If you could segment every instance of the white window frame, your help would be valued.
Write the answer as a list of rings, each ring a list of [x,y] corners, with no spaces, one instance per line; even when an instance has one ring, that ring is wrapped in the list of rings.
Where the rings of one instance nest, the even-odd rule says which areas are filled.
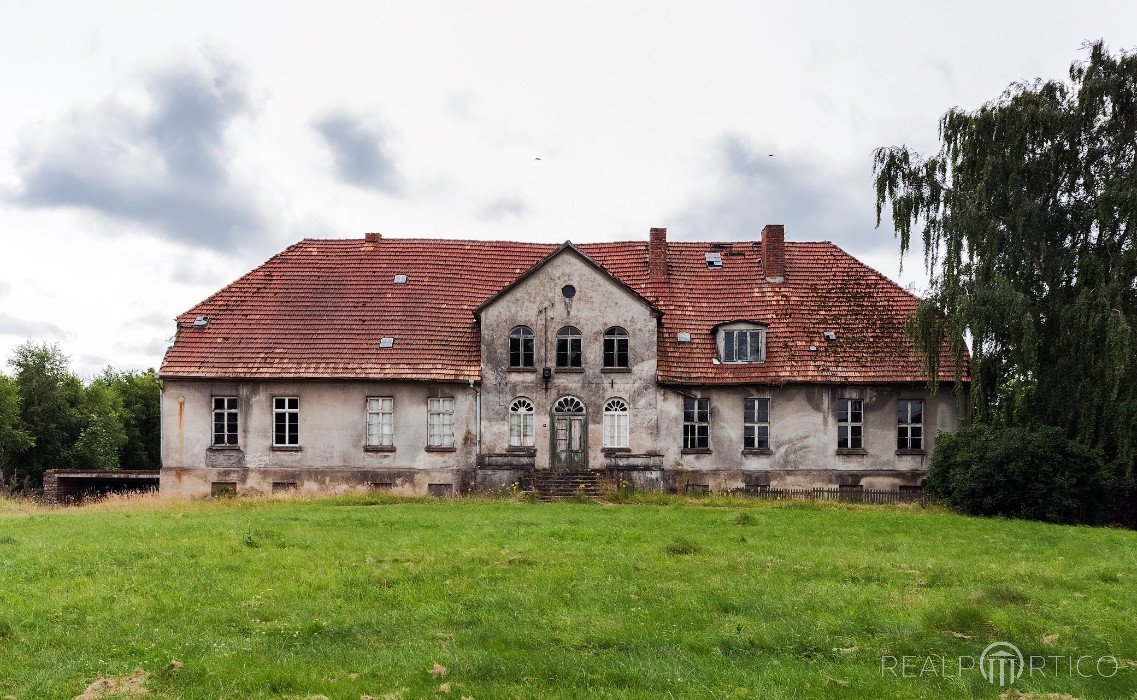
[[[924,403],[923,399],[899,399],[897,403],[897,449],[903,451],[922,451],[924,447],[923,423]],[[918,405],[920,409],[916,413],[916,420],[913,420],[913,405]]]
[[[721,362],[729,364],[744,364],[763,363],[766,358],[766,327],[752,322],[734,322],[719,327],[717,341],[719,358]],[[740,358],[738,351],[740,347],[740,339],[746,339],[742,344],[746,351],[745,357]],[[757,356],[752,350],[757,347]]]
[[[837,405],[838,449],[857,450],[863,449],[863,399],[840,398]],[[843,412],[846,418],[841,418]]]
[[[235,396],[212,396],[212,438],[211,445],[215,447],[234,447],[239,446],[239,433],[240,425],[239,398]],[[222,430],[220,435],[217,430],[217,421],[220,413],[222,420]],[[230,427],[230,415],[235,419]],[[218,404],[219,400],[221,404],[220,409]],[[218,441],[219,434],[222,440]]]
[[[509,428],[509,448],[535,448],[535,410],[532,401],[525,397],[517,397],[510,403],[508,420]]]
[[[428,447],[439,448],[454,448],[454,441],[453,421],[454,415],[454,397],[449,397],[428,398]]]
[[[710,402],[709,398],[684,397],[682,444],[683,450],[710,450]],[[688,408],[688,402],[693,402],[693,408]],[[699,442],[706,442],[701,446]]]
[[[621,398],[613,397],[605,402],[603,413],[603,447],[611,449],[626,449],[630,447],[630,411],[628,403]]]
[[[366,414],[365,431],[365,446],[372,447],[393,447],[393,428],[394,398],[389,396],[374,396],[366,398],[365,407]]]
[[[273,447],[299,447],[299,396],[273,396]],[[279,415],[285,415],[285,442],[277,442],[277,422]],[[289,416],[293,417],[290,422]]]
[[[743,446],[744,450],[770,450],[770,399],[766,397],[744,397],[743,417],[744,421]],[[759,409],[760,404],[765,406],[765,420],[760,420],[761,416]],[[760,438],[763,434],[765,445],[759,445]]]

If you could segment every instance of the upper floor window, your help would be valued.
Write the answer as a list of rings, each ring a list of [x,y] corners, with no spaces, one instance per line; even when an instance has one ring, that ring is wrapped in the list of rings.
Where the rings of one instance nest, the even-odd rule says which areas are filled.
[[[454,446],[453,422],[454,406],[454,399],[449,397],[441,398],[428,398],[428,446],[449,448]]]
[[[603,340],[604,368],[627,368],[629,364],[629,339],[627,331],[621,327],[610,327],[605,332]]]
[[[529,368],[534,367],[534,332],[527,326],[519,325],[511,329],[509,336],[509,364],[511,368]]]
[[[683,449],[709,449],[709,399],[701,398],[684,398]]]
[[[273,445],[277,447],[298,446],[299,401],[298,397],[273,397],[274,422]]]
[[[366,445],[373,447],[393,447],[393,397],[368,397],[366,401]]]
[[[726,363],[750,363],[765,362],[765,329],[755,324],[741,322],[721,326],[719,332],[719,354],[722,361]]]
[[[213,446],[238,446],[238,411],[239,401],[237,397],[213,397],[212,401],[213,415]]]
[[[897,405],[897,450],[923,450],[922,429],[923,400],[898,400]]]
[[[562,328],[557,332],[556,361],[557,367],[577,368],[582,366],[582,338],[580,330],[575,327],[568,326]]]
[[[838,400],[837,407],[838,449],[862,449],[863,409],[863,401],[859,399],[847,399],[843,398]]]
[[[630,443],[629,409],[627,404],[624,400],[617,398],[611,398],[605,404],[603,414],[603,448],[628,448]]]
[[[509,405],[509,447],[535,447],[534,417],[534,406],[530,400],[523,397],[518,397]]]
[[[743,445],[744,449],[757,450],[769,449],[769,416],[770,398],[744,398],[744,440]]]

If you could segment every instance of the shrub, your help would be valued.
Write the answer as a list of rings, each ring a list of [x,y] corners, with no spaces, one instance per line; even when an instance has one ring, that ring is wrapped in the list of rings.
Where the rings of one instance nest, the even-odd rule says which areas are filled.
[[[943,499],[956,508],[973,515],[1009,517],[1060,523],[1101,522],[1105,516],[1105,506],[1113,480],[1099,452],[1066,438],[1060,429],[1045,426],[1036,428],[997,428],[976,424],[938,438],[930,472],[924,484],[929,494]]]

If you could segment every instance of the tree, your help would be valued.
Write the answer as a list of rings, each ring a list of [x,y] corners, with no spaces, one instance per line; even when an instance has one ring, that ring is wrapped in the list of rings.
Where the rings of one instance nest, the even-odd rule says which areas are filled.
[[[97,379],[84,389],[81,409],[84,419],[84,426],[71,452],[70,464],[73,468],[111,470],[119,468],[120,452],[127,440],[124,424],[123,400],[113,387]]]
[[[1068,82],[1054,80],[1012,85],[998,98],[972,111],[952,108],[939,121],[940,152],[926,159],[905,146],[880,148],[874,154],[877,224],[887,206],[904,254],[910,247],[914,230],[920,235],[931,290],[908,327],[934,377],[942,341],[952,343],[958,377],[965,361],[965,335],[972,337],[972,402],[976,420],[997,425],[1051,425],[1132,471],[1137,457],[1137,277],[1137,54],[1111,55],[1101,41],[1088,46],[1089,60],[1071,65]]]
[[[44,470],[69,467],[73,448],[89,421],[83,411],[83,387],[78,378],[69,371],[67,358],[55,344],[36,344],[30,341],[18,347],[9,362],[15,371],[14,379],[19,395],[21,419],[27,432],[35,438],[35,443],[15,459],[8,483],[20,488],[41,486]]]
[[[160,400],[161,384],[155,371],[151,369],[141,372],[116,371],[109,366],[92,384],[106,386],[116,393],[121,401],[122,412],[121,416],[125,439],[119,452],[118,464],[123,469],[145,470],[160,468]]]
[[[0,375],[0,484],[9,481],[16,456],[32,447],[35,441],[33,437],[24,429],[20,414],[19,398],[17,385],[7,377]]]

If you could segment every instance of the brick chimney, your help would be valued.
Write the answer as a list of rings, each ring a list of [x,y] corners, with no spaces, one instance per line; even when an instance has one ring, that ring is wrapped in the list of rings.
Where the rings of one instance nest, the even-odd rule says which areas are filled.
[[[767,282],[780,283],[785,281],[786,267],[785,260],[784,225],[776,225],[770,224],[763,227],[761,234],[761,253],[764,277]]]
[[[667,277],[667,253],[666,228],[651,228],[648,247],[649,267],[649,276],[652,281],[661,280]]]
[[[372,243],[378,243],[381,239],[381,234],[377,232],[366,232],[365,235],[365,241]]]

